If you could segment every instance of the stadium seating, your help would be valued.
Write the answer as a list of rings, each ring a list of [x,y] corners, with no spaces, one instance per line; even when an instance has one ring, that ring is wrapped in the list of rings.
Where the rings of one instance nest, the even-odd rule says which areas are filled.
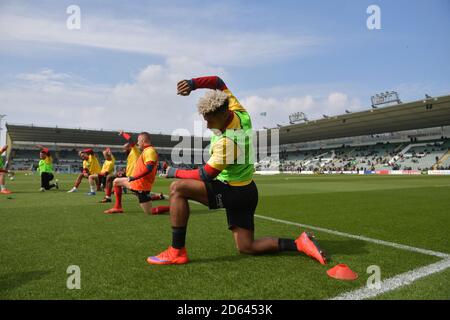
[[[406,142],[396,143],[378,143],[373,145],[359,146],[343,146],[339,148],[308,150],[297,150],[284,152],[281,162],[276,162],[265,159],[259,162],[263,167],[272,168],[280,167],[284,171],[298,171],[305,170],[312,171],[317,170],[332,171],[355,170],[381,170],[385,169],[394,170],[428,170],[433,168],[436,164],[436,159],[439,159],[446,155],[450,147],[450,140],[444,139],[419,143],[410,143]],[[450,166],[450,153],[440,165],[440,168],[446,168]],[[403,155],[404,150],[408,151]]]
[[[267,171],[338,171],[413,170],[444,169],[450,168],[450,139],[444,138],[444,128],[433,128],[399,133],[391,133],[340,138],[321,141],[301,142],[280,145],[280,154],[264,156],[255,164],[256,170]],[[116,166],[123,167],[126,163],[126,156],[122,150],[123,138],[117,136],[117,132],[98,131],[75,129],[47,128],[12,125],[7,125],[8,133],[14,145],[10,154],[10,164],[12,170],[26,170],[35,169],[39,160],[35,141],[41,141],[49,147],[53,154],[55,169],[67,172],[78,172],[81,166],[78,151],[85,147],[93,148],[99,160],[103,162],[102,150],[107,146],[111,147],[116,159]],[[204,163],[203,155],[209,143],[208,139],[200,143],[195,143],[197,138],[190,137],[192,146],[201,145],[203,149],[191,149],[190,156],[179,161],[172,159],[172,152],[179,153],[176,149],[179,141],[173,141],[170,135],[155,135],[153,142],[157,150],[161,161],[166,161],[171,165],[186,167],[195,167],[198,160],[194,155],[199,155]],[[417,142],[417,136],[422,137]],[[88,140],[91,144],[85,144]]]
[[[14,170],[36,170],[39,159],[39,150],[37,141],[49,148],[52,153],[54,162],[54,167],[56,171],[70,172],[80,172],[82,163],[78,155],[78,151],[86,147],[93,148],[101,164],[104,161],[102,152],[106,147],[110,147],[116,159],[116,168],[123,168],[126,164],[127,155],[122,150],[125,140],[119,136],[117,131],[113,131],[55,128],[28,126],[7,124],[7,134],[10,138],[12,145],[11,151],[9,155],[9,169]],[[198,137],[180,137],[176,139],[170,135],[158,134],[151,134],[153,144],[157,150],[161,161],[167,161],[171,159],[171,152],[174,147],[178,146],[181,140],[192,146],[201,146],[203,149],[193,149],[192,160],[194,160],[194,153],[203,155],[203,150],[209,143],[209,139]],[[138,133],[131,133],[132,137],[136,141]],[[180,164],[186,167],[191,166],[190,163]]]

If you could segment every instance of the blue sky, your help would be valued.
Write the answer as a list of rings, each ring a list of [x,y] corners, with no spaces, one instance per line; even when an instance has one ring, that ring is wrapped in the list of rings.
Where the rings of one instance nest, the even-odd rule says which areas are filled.
[[[289,113],[303,110],[311,119],[344,113],[345,109],[360,110],[369,108],[371,94],[388,90],[397,90],[403,101],[421,99],[425,93],[432,95],[450,94],[450,2],[445,0],[411,1],[199,1],[0,1],[0,113],[5,113],[9,123],[114,129],[142,130],[170,133],[178,127],[193,131],[193,122],[200,120],[195,111],[195,102],[201,94],[197,92],[187,99],[175,95],[176,80],[204,75],[219,74],[252,115],[257,128],[288,122]],[[81,8],[81,30],[66,29],[66,8],[74,3]],[[368,30],[366,8],[373,3],[381,8],[381,30]],[[268,117],[261,117],[259,112],[267,112]]]

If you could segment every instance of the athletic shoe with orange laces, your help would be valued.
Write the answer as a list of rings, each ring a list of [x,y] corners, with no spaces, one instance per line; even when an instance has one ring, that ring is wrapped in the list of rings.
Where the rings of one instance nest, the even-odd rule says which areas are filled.
[[[313,234],[309,232],[303,232],[295,241],[299,252],[302,252],[311,257],[317,260],[322,264],[324,265],[327,263],[326,258],[324,253],[320,248]]]
[[[6,189],[2,190],[1,189],[0,193],[5,194],[11,194],[12,192],[10,190]]]
[[[104,211],[105,214],[112,214],[123,213],[123,209],[121,208],[114,208],[114,207],[110,209]]]
[[[185,248],[177,249],[170,246],[169,248],[161,253],[157,256],[152,256],[147,258],[147,262],[150,264],[164,265],[175,264],[185,264],[189,262],[189,259]]]

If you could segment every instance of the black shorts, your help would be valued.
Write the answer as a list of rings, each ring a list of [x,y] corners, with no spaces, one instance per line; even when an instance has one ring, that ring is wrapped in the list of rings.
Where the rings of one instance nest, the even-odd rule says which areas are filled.
[[[98,174],[99,185],[100,184],[104,186],[106,185],[106,175],[102,174]]]
[[[142,191],[132,190],[131,188],[131,192],[138,197],[139,203],[145,203],[151,201],[150,191]]]
[[[228,225],[231,231],[234,227],[238,227],[250,230],[254,230],[254,216],[258,201],[258,191],[256,185],[253,180],[250,184],[243,186],[231,186],[218,180],[207,182],[205,182],[208,195],[209,208],[212,209],[225,208],[226,210]]]

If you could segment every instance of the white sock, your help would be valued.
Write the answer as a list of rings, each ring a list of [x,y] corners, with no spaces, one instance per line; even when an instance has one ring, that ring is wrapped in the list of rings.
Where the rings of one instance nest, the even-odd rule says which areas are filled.
[[[5,185],[0,185],[0,190],[2,191],[6,189]]]
[[[90,190],[91,192],[95,192],[96,191],[95,186],[90,186]]]

